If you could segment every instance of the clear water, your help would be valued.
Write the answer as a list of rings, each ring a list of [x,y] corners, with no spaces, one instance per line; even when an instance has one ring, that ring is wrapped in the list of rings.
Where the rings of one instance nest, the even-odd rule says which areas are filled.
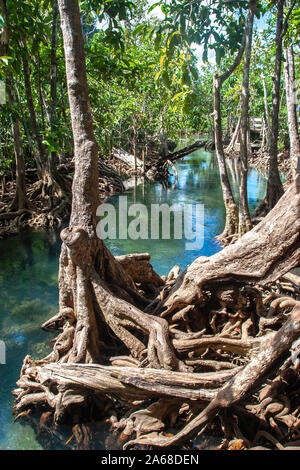
[[[31,426],[13,422],[11,411],[13,400],[12,391],[18,378],[23,359],[28,354],[37,359],[45,356],[50,350],[51,335],[41,330],[40,325],[57,312],[58,298],[57,276],[60,241],[58,234],[43,232],[29,232],[0,241],[0,290],[1,294],[0,313],[0,340],[5,341],[7,349],[7,365],[0,365],[0,449],[39,449],[47,447],[47,444],[40,444]],[[223,229],[225,216],[217,168],[212,155],[201,150],[177,162],[178,180],[175,188],[166,188],[158,183],[144,183],[127,192],[128,202],[133,201],[149,205],[153,202],[158,203],[202,203],[205,207],[205,242],[201,251],[185,251],[185,240],[116,240],[106,242],[113,254],[123,254],[133,252],[149,252],[155,269],[161,274],[166,274],[176,264],[184,268],[199,255],[212,255],[221,248],[214,238]],[[251,211],[264,196],[265,183],[255,170],[250,170],[248,181],[249,203]],[[237,172],[232,169],[231,176],[236,192],[238,187]],[[118,197],[113,197],[109,201],[118,206]]]

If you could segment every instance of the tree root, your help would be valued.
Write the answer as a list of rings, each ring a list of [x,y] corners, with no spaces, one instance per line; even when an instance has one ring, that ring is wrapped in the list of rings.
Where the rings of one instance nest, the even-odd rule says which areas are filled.
[[[125,446],[146,445],[161,447],[187,445],[199,431],[223,432],[216,417],[221,410],[227,409],[229,414],[224,431],[228,436],[225,447],[238,445],[234,439],[242,440],[242,446],[251,447],[259,430],[268,432],[284,446],[296,438],[300,415],[299,394],[295,394],[295,384],[299,384],[299,357],[300,313],[298,291],[295,279],[276,280],[300,260],[299,233],[282,234],[280,250],[275,243],[277,226],[269,232],[266,225],[256,227],[237,242],[234,249],[230,246],[211,258],[199,257],[183,274],[177,266],[165,277],[159,277],[151,267],[149,254],[137,254],[114,258],[94,234],[80,227],[70,227],[61,232],[63,243],[60,260],[59,280],[60,294],[58,314],[43,324],[43,329],[60,329],[50,354],[38,362],[26,357],[23,365],[16,395],[15,413],[19,415],[29,409],[43,407],[54,411],[54,424],[69,420],[73,409],[83,410],[92,405],[99,411],[99,403],[120,403],[115,409],[114,428],[122,432],[122,442],[128,441]],[[272,244],[272,251],[265,253],[265,265],[257,258],[267,242]],[[253,430],[249,431],[242,423],[249,414]],[[296,193],[290,206],[296,207],[298,198]],[[280,224],[284,215],[279,210]],[[295,231],[300,228],[297,218]],[[268,439],[261,434],[258,440]],[[238,403],[240,411],[233,407]],[[267,396],[271,401],[263,402]]]
[[[126,448],[135,444],[165,447],[177,445],[184,440],[190,438],[198,432],[201,427],[214,417],[220,408],[227,408],[241,400],[248,391],[255,386],[276,359],[289,350],[295,340],[299,337],[300,331],[300,309],[296,309],[283,327],[270,338],[268,336],[263,342],[256,357],[239,372],[220,390],[216,396],[204,410],[191,422],[181,431],[171,438],[163,436],[154,436],[149,435],[130,441],[126,444]]]

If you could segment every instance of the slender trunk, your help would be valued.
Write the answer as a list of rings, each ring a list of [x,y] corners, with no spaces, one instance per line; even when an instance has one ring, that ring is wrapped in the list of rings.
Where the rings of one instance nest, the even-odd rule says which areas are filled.
[[[70,124],[69,120],[67,116],[66,110],[65,95],[65,91],[63,86],[61,89],[61,108],[62,114],[66,128],[69,128]],[[72,153],[73,151],[73,142],[68,135],[65,138],[65,145],[69,152]],[[61,159],[62,156],[60,152],[59,158]]]
[[[241,116],[240,139],[240,151],[241,173],[240,193],[239,204],[239,235],[242,235],[252,228],[251,219],[248,204],[247,187],[248,165],[249,132],[249,83],[250,67],[252,43],[253,26],[254,18],[254,12],[256,5],[256,0],[250,2],[249,7],[249,20],[247,24],[246,31],[245,57],[244,62],[243,78],[241,98]]]
[[[266,200],[267,200],[267,205],[269,210],[274,207],[277,202],[283,194],[283,186],[280,177],[278,166],[278,146],[279,124],[280,92],[281,71],[282,61],[282,48],[283,26],[283,13],[285,0],[278,0],[277,7],[277,16],[276,35],[275,42],[276,48],[275,67],[273,84],[272,103],[272,120],[270,132],[270,158]]]
[[[57,46],[58,24],[58,20],[59,14],[57,0],[53,0],[53,13],[52,28],[52,32],[51,65],[51,89],[50,93],[51,97],[50,112],[50,123],[52,139],[55,134],[56,130],[56,117],[57,95]],[[49,160],[49,169],[51,174],[57,163],[57,152],[52,151]]]
[[[23,148],[21,135],[20,122],[18,117],[15,117],[14,121],[12,125],[12,130],[14,145],[14,150],[16,165],[16,191],[14,199],[10,207],[11,211],[24,209],[28,204],[26,193],[25,172],[25,164]],[[13,108],[15,107],[15,102],[14,93],[12,87],[12,80],[10,76],[7,81],[8,86],[7,87],[8,101],[10,106]]]
[[[57,43],[58,37],[59,15],[57,0],[53,0],[53,14],[52,27],[51,50],[51,71],[50,75],[51,79],[50,92],[51,99],[50,106],[50,115],[49,117],[51,133],[51,137],[56,141],[57,119],[56,106],[57,108]],[[56,194],[60,197],[63,197],[64,193],[63,189],[66,185],[57,170],[58,160],[57,151],[51,151],[48,154],[49,186],[52,186],[52,195]]]
[[[224,152],[222,132],[221,115],[221,97],[220,95],[221,81],[219,77],[215,76],[213,85],[214,89],[214,109],[215,131],[215,147],[218,163],[223,197],[226,213],[226,222],[224,231],[222,235],[224,238],[237,233],[238,227],[238,209],[233,196],[227,171]]]
[[[15,90],[16,94],[15,96],[18,107],[19,108],[22,120],[24,131],[28,141],[29,147],[31,150],[35,160],[37,162],[38,157],[36,154],[37,150],[32,138],[31,133],[30,133],[27,125],[26,118],[24,112],[20,95],[20,91],[18,85],[18,84],[15,80]]]
[[[263,75],[261,76],[263,85],[264,93],[264,97],[265,117],[265,128],[266,147],[268,151],[269,149],[270,127],[270,115],[268,101],[267,87],[266,85],[265,76]]]
[[[226,127],[225,140],[226,141],[228,142],[230,138],[231,134],[231,128],[232,114],[230,113],[227,117],[226,123]]]
[[[264,150],[265,150],[266,146],[266,124],[265,117],[263,117],[262,120],[262,138],[261,149]]]
[[[89,233],[94,235],[96,223],[96,210],[99,203],[98,186],[98,147],[95,138],[93,128],[93,122],[88,94],[88,89],[82,30],[78,0],[59,0],[59,6],[64,44],[68,90],[72,126],[74,142],[75,162],[75,172],[73,182],[73,193],[72,210],[70,226],[80,226],[85,229]]]
[[[228,153],[232,151],[233,150],[238,138],[240,130],[240,127],[241,119],[239,118],[231,140],[226,149],[226,153]]]
[[[30,70],[28,60],[28,53],[26,45],[26,41],[24,41],[24,50],[22,56],[23,69],[24,75],[25,87],[25,91],[28,109],[30,121],[31,130],[35,144],[37,148],[38,153],[34,155],[36,155],[37,170],[40,178],[44,178],[46,167],[46,153],[44,145],[41,138],[40,131],[37,120],[36,116],[36,112],[33,99],[30,74]]]
[[[40,69],[40,54],[38,49],[37,56],[37,68],[38,82],[39,100],[41,117],[42,127],[42,132],[44,136],[45,134],[45,128],[46,130],[45,123],[45,116],[44,105],[43,96],[42,85]]]
[[[295,70],[294,63],[293,46],[291,45],[286,48],[284,52],[285,56],[285,62],[284,71],[285,75],[286,95],[288,118],[288,122],[290,145],[290,157],[293,176],[294,178],[296,175],[296,171],[298,163],[298,157],[300,157],[300,143],[298,127],[297,120],[296,108],[295,83]]]
[[[216,75],[214,77],[213,83],[214,105],[215,140],[216,154],[219,167],[221,184],[226,212],[226,223],[224,231],[221,237],[225,238],[239,232],[238,231],[238,209],[233,196],[226,167],[223,143],[221,109],[221,88],[223,83],[229,78],[239,65],[243,56],[246,44],[246,39],[249,26],[249,23],[251,23],[253,14],[250,7],[249,9],[245,29],[241,45],[237,55],[234,61],[227,71],[220,76]]]

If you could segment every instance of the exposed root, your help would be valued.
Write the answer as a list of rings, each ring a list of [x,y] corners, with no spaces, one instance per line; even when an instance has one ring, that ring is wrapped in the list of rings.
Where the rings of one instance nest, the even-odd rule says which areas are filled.
[[[177,266],[165,277],[159,277],[151,267],[149,254],[137,254],[114,258],[94,234],[80,227],[70,227],[62,231],[63,248],[61,252],[59,278],[60,293],[59,312],[43,325],[44,329],[60,329],[50,355],[37,362],[26,356],[16,392],[15,413],[20,416],[29,409],[43,408],[54,413],[54,423],[70,422],[73,408],[84,423],[86,409],[106,418],[108,409],[114,408],[113,427],[121,433],[121,441],[125,446],[146,445],[160,447],[190,445],[196,434],[202,432],[226,436],[222,448],[250,448],[262,443],[270,447],[267,434],[257,434],[262,430],[274,436],[271,446],[287,446],[299,440],[300,418],[299,384],[300,354],[300,317],[298,279],[283,275],[300,260],[299,235],[299,217],[290,228],[289,224],[282,235],[280,248],[275,242],[278,225],[265,235],[269,223],[256,227],[238,242],[210,258],[200,257],[181,275]],[[284,213],[279,210],[276,214],[282,224]],[[294,195],[292,207],[298,204],[298,195]],[[266,240],[272,247],[271,252],[265,249]],[[258,255],[264,250],[264,264]]]

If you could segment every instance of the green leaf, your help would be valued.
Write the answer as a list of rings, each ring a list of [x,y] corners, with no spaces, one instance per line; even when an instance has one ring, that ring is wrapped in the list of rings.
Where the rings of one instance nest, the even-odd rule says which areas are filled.
[[[148,14],[152,12],[156,7],[160,6],[162,2],[160,1],[155,3],[148,9]]]
[[[158,32],[155,38],[154,45],[156,51],[158,51],[160,47],[162,35],[161,37],[161,34],[159,33]]]
[[[163,70],[161,76],[162,76],[162,80],[165,86],[169,89],[171,88],[171,82],[167,71],[165,70]]]

